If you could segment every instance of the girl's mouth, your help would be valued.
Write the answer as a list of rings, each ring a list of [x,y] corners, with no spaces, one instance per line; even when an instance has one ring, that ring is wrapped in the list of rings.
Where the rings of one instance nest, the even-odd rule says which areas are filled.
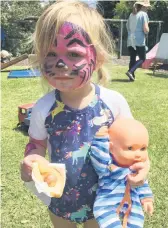
[[[59,76],[61,77],[56,77],[56,80],[72,80],[74,78],[67,77],[63,77]]]

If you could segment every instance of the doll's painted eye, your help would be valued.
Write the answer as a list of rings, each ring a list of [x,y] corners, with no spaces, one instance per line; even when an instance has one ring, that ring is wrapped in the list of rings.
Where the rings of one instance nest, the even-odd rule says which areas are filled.
[[[143,147],[142,146],[141,151],[145,151],[146,149],[146,147]]]
[[[128,150],[132,150],[132,149],[131,145],[129,148],[128,146]]]

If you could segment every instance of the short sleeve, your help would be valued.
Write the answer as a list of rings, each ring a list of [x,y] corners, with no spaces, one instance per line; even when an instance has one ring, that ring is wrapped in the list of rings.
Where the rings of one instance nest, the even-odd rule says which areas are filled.
[[[42,114],[39,109],[37,103],[33,108],[32,110],[30,122],[29,130],[28,132],[30,137],[31,137],[37,140],[43,140],[47,138],[47,133],[44,122],[46,121],[42,118]]]
[[[55,101],[55,93],[56,92],[52,91],[51,92],[47,94],[38,100],[34,107],[33,107],[31,115],[29,130],[28,132],[30,136],[31,137],[37,140],[43,140],[47,138],[48,136],[47,129],[46,131],[45,125],[45,121],[50,109]]]
[[[116,105],[116,108],[115,119],[120,117],[127,118],[133,118],[130,108],[126,100],[122,95],[118,93],[117,99],[118,101]]]
[[[142,17],[143,23],[143,24],[148,23],[149,23],[149,18],[147,13],[143,13]]]
[[[102,100],[108,107],[111,111],[113,115],[114,119],[114,120],[121,117],[126,118],[133,118],[130,108],[126,100],[121,94],[116,91],[115,91],[101,87],[100,86],[101,90],[100,97]]]

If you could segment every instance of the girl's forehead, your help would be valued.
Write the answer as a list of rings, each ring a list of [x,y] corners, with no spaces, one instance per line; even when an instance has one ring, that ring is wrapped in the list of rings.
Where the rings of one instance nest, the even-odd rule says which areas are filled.
[[[69,22],[65,22],[60,28],[58,32],[58,36],[60,36],[64,38],[66,40],[70,39],[75,37],[86,41],[89,45],[91,42],[91,41],[89,37],[89,36],[85,30],[76,24]]]

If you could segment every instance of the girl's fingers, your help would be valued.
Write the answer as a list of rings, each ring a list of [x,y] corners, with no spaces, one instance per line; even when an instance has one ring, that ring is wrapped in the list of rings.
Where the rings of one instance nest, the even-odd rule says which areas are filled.
[[[26,182],[28,182],[32,180],[32,172],[30,171],[24,172],[26,171],[21,171],[21,179]]]
[[[146,172],[147,173],[148,173],[150,168],[150,164],[149,160],[144,161],[146,162],[140,162],[134,163],[132,166],[128,167],[132,170],[138,171],[137,172],[141,170],[145,170]]]
[[[130,174],[130,175],[127,176],[127,179],[130,184],[132,187],[136,187],[140,186],[144,184],[146,178],[145,177],[144,173],[142,172],[137,173],[135,176],[134,176]]]
[[[26,156],[22,162],[21,163],[21,179],[26,182],[31,181],[32,179],[32,166],[33,162],[38,162],[40,166],[40,163],[42,167],[46,165],[47,166],[49,162],[43,157],[39,155],[35,154],[30,155]]]
[[[138,171],[145,168],[145,164],[142,162],[136,162],[138,163],[134,163],[132,166],[128,167],[132,170]]]

